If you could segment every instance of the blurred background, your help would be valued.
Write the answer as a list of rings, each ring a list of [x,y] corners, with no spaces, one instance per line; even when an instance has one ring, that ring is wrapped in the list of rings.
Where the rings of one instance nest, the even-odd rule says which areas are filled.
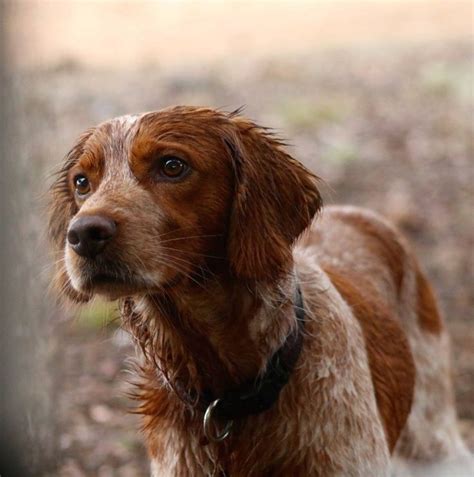
[[[139,418],[128,413],[126,361],[135,354],[128,337],[122,330],[113,305],[97,302],[79,311],[57,309],[47,291],[51,268],[44,238],[44,198],[52,172],[82,130],[115,115],[159,109],[172,104],[204,105],[232,110],[245,104],[244,114],[275,129],[291,143],[290,152],[325,180],[323,193],[326,203],[350,203],[373,208],[393,220],[409,239],[434,285],[453,338],[454,382],[463,435],[474,450],[474,284],[473,237],[474,232],[473,91],[473,3],[461,0],[283,1],[43,1],[1,2],[1,159],[0,190],[2,221],[1,250],[0,391],[0,472],[1,476],[54,475],[67,477],[100,476],[138,477],[148,475],[148,463],[139,430]]]

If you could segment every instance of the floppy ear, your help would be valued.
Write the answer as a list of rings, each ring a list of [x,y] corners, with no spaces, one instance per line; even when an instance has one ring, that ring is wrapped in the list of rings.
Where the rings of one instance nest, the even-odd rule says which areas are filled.
[[[84,149],[84,145],[95,130],[91,129],[83,133],[79,138],[75,145],[66,156],[63,165],[56,175],[56,180],[52,185],[49,192],[48,221],[48,234],[52,247],[54,264],[54,274],[52,282],[52,287],[58,294],[59,298],[67,297],[74,302],[85,302],[91,298],[84,294],[78,292],[72,287],[65,267],[64,256],[67,229],[70,221],[77,211],[77,207],[68,185],[68,173],[70,169],[78,160],[82,154]]]
[[[228,257],[234,273],[241,278],[268,281],[276,279],[292,262],[291,246],[297,237],[307,228],[322,205],[322,200],[316,184],[318,178],[283,150],[283,143],[263,129],[251,122],[240,118],[230,119],[236,129],[236,135],[231,139],[226,141],[231,150],[235,172],[235,194],[231,216],[228,243]]]

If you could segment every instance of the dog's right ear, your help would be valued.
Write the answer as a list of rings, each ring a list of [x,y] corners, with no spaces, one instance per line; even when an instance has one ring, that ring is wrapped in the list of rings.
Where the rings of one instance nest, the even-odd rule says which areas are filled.
[[[52,287],[57,294],[59,299],[67,298],[73,302],[78,303],[89,301],[91,297],[75,290],[71,284],[66,270],[64,257],[67,231],[70,221],[77,212],[77,207],[71,192],[68,182],[68,173],[72,166],[77,163],[84,150],[84,146],[93,133],[95,129],[89,129],[81,135],[74,146],[66,156],[62,166],[56,174],[56,179],[52,185],[49,192],[48,217],[48,236],[52,247],[54,264],[54,275],[52,281]]]

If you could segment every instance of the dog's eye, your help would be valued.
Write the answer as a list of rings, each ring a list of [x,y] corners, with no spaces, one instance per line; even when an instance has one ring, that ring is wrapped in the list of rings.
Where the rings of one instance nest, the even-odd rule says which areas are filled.
[[[188,170],[188,166],[186,162],[181,159],[177,157],[171,156],[166,156],[161,159],[161,170],[162,174],[169,178],[175,179],[183,176]]]
[[[85,195],[89,193],[91,189],[89,181],[86,176],[80,174],[76,176],[75,175],[74,181],[75,189],[78,195]]]

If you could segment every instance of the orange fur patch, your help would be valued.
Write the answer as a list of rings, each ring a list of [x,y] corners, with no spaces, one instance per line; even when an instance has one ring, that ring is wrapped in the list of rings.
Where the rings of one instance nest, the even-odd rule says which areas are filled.
[[[350,305],[354,314],[361,326],[366,342],[369,362],[378,408],[383,422],[390,451],[393,450],[410,412],[413,398],[415,379],[415,367],[407,339],[400,325],[391,312],[374,298],[375,294],[365,286],[365,292],[362,291],[362,285],[358,279],[358,286],[344,274],[334,269],[324,268],[332,282],[346,302]]]
[[[417,313],[420,326],[425,330],[431,333],[438,335],[440,334],[443,328],[442,320],[440,316],[435,298],[431,287],[424,275],[419,268],[417,268],[416,275],[417,297]]]

